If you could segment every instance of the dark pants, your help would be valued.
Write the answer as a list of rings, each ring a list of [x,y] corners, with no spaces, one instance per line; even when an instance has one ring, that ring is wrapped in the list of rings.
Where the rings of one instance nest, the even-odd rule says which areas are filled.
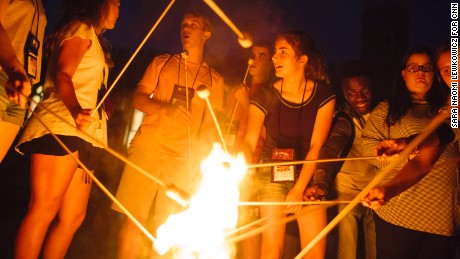
[[[374,212],[374,217],[376,233],[377,255],[377,259],[432,259],[448,259],[454,257],[456,243],[459,238],[433,234],[409,229],[388,223],[379,217]]]

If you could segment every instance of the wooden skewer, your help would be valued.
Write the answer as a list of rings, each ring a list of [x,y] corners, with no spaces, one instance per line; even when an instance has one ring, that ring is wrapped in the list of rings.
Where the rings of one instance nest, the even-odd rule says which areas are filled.
[[[241,206],[270,206],[285,205],[283,206],[292,205],[326,205],[345,204],[351,203],[353,201],[348,201],[342,200],[344,201],[338,200],[334,200],[336,201],[312,201],[292,202],[239,202],[238,205]]]
[[[245,48],[249,48],[252,44],[252,41],[241,32],[236,26],[228,17],[217,5],[213,0],[203,0],[230,28],[230,29],[234,31],[237,36],[239,40],[240,45]]]
[[[237,108],[239,104],[239,100],[237,98],[236,101],[231,117],[229,125],[227,131],[226,135],[228,136],[233,124],[234,117],[236,113]],[[249,70],[254,61],[253,59],[249,59],[247,69],[243,80],[243,84],[246,88],[246,81]]]
[[[228,153],[228,151],[224,138],[217,119],[212,106],[209,100],[210,90],[207,86],[203,85],[201,85],[197,87],[197,93],[200,98],[204,99],[206,103],[211,115],[218,132],[223,148],[226,153]]]
[[[312,163],[320,163],[335,162],[344,161],[365,160],[371,160],[379,158],[379,156],[366,156],[362,157],[341,158],[322,159],[312,160],[287,161],[283,162],[263,163],[259,164],[253,164],[247,165],[248,169],[252,168],[269,167],[275,166],[290,165],[305,164]]]
[[[175,1],[176,0],[171,0],[171,1],[159,18],[155,24],[153,25],[151,29],[140,44],[131,57],[125,65],[119,74],[100,101],[96,106],[93,111],[91,115],[91,116],[95,116],[94,115],[103,103],[118,81],[124,73],[125,71],[131,63],[134,58],[138,53],[150,36],[156,28],[160,22],[169,10]]]
[[[247,71],[246,69],[245,75],[243,79],[243,84],[246,85],[246,81],[248,74],[250,68],[254,62],[254,60],[253,59],[249,59],[248,62]]]
[[[230,243],[236,243],[249,237],[257,235],[261,233],[274,225],[285,224],[289,222],[291,222],[297,219],[297,218],[314,211],[321,209],[326,209],[326,208],[334,206],[335,205],[328,204],[330,205],[326,204],[324,205],[314,206],[310,207],[307,209],[298,213],[291,215],[279,221],[264,225],[255,229],[248,231],[237,236],[231,237],[230,237],[226,240]],[[265,217],[258,221],[266,220],[269,217]],[[247,226],[242,226],[244,227],[238,228],[241,230],[245,228]],[[232,231],[233,234],[236,231]],[[229,236],[231,235],[226,235]]]
[[[330,200],[332,201],[318,201],[296,202],[239,202],[239,206],[253,206],[276,205],[292,205],[296,204],[309,205],[325,205],[328,207],[343,203],[350,203],[351,201]],[[261,218],[245,225],[235,229],[227,233],[226,232],[226,236],[230,236],[234,234],[244,230],[260,224],[270,216],[266,216],[268,217]],[[256,230],[251,234],[249,236],[245,236],[246,238],[257,234],[261,232]],[[286,223],[296,219],[294,218],[289,218],[288,221],[282,221]],[[314,210],[310,210],[300,213],[303,215]],[[325,206],[320,206],[323,207]]]
[[[217,5],[214,1],[210,0],[204,0],[204,1],[220,18],[235,32],[239,39],[240,38],[244,38],[244,35],[227,16]]]

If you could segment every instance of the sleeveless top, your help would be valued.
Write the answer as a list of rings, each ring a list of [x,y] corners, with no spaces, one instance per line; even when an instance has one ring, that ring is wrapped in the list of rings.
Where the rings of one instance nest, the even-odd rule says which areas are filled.
[[[52,54],[49,60],[45,82],[45,99],[36,107],[35,112],[51,131],[56,134],[70,136],[76,136],[92,144],[96,147],[102,147],[92,139],[95,139],[107,145],[107,116],[103,108],[101,116],[96,112],[94,116],[95,120],[90,126],[86,132],[90,137],[87,136],[78,131],[75,127],[75,121],[57,93],[54,85],[54,81],[56,74],[58,55],[59,51],[57,48]],[[60,40],[61,44],[65,41],[74,37],[78,37],[91,40],[91,45],[85,53],[72,78],[73,83],[77,99],[83,109],[91,109],[96,107],[97,103],[99,89],[105,85],[108,72],[108,67],[105,62],[105,57],[103,51],[93,27],[85,24],[79,21],[74,21],[68,28]],[[27,123],[19,142],[18,146],[22,143],[42,136],[49,133],[47,129],[41,124],[35,116],[32,116]],[[50,112],[55,113],[66,121],[74,126],[72,127]]]

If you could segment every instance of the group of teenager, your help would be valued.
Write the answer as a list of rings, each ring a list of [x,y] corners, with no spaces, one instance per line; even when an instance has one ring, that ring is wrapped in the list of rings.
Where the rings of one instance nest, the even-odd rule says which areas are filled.
[[[216,113],[223,114],[222,130],[231,153],[243,152],[248,163],[259,163],[344,157],[349,158],[378,155],[389,156],[399,152],[440,113],[449,109],[448,94],[450,83],[450,48],[441,48],[434,59],[427,49],[415,49],[403,58],[392,94],[374,108],[371,72],[363,62],[350,62],[342,67],[339,81],[345,102],[336,108],[336,95],[326,68],[326,61],[310,35],[297,29],[279,33],[273,44],[266,40],[254,41],[248,80],[226,92],[223,77],[204,61],[204,48],[214,32],[210,21],[200,13],[188,12],[182,17],[180,33],[182,52],[156,56],[146,69],[135,90],[133,107],[144,113],[143,121],[129,147],[129,160],[163,182],[159,184],[126,164],[116,195],[121,204],[143,225],[148,225],[155,237],[157,228],[171,215],[185,209],[167,195],[167,186],[192,194],[200,184],[200,163],[219,139],[208,100]],[[74,234],[84,220],[92,182],[86,169],[93,170],[102,149],[107,143],[107,113],[103,105],[94,111],[105,91],[111,60],[108,43],[102,36],[105,31],[114,28],[119,12],[120,0],[65,0],[64,18],[47,40],[46,49],[45,97],[26,124],[16,145],[17,151],[31,156],[31,190],[29,208],[18,230],[15,251],[15,258],[64,258]],[[338,258],[357,258],[359,227],[364,226],[365,258],[453,258],[460,224],[458,173],[458,132],[451,130],[447,121],[420,146],[415,154],[393,169],[386,180],[371,190],[362,205],[357,206],[339,223]],[[291,214],[296,214],[302,249],[327,225],[327,211],[321,207],[303,206],[297,202],[325,199],[333,189],[341,200],[351,200],[390,162],[384,160],[349,160],[342,163],[308,163],[301,165],[264,167],[248,171],[240,186],[242,200],[268,202],[288,202],[287,206],[273,205],[240,208],[239,225],[245,225],[262,217],[265,228],[261,235],[252,236],[238,244],[238,258],[282,258],[284,250],[285,224],[278,224]],[[1,86],[0,153],[2,160],[22,125],[32,83],[39,82],[46,17],[40,0],[0,0],[0,82]],[[134,222],[125,217],[119,235],[119,258],[135,258],[142,256],[143,234]],[[310,249],[307,258],[324,258],[326,254],[326,238]],[[160,255],[150,250],[149,257],[174,257],[174,253]],[[199,98],[204,88],[210,97]],[[124,211],[114,204],[113,210]]]

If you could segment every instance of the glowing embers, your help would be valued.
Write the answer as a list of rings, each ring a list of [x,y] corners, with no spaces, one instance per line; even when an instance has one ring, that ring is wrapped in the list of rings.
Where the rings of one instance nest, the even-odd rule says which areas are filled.
[[[203,177],[200,187],[191,199],[189,208],[184,212],[172,215],[168,218],[167,222],[160,227],[157,232],[157,239],[155,243],[155,249],[162,254],[168,253],[175,258],[231,258],[234,251],[233,244],[226,244],[225,239],[226,232],[233,230],[236,226],[238,214],[239,188],[238,190],[239,183],[246,171],[246,166],[242,154],[235,158],[224,152],[219,144],[214,144],[213,150],[207,159],[202,162],[201,169]]]

